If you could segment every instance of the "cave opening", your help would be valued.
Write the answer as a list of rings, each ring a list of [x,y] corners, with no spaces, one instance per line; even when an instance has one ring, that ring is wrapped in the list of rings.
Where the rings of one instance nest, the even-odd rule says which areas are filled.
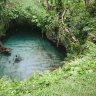
[[[61,45],[58,49],[56,46],[56,45],[49,41],[45,34],[44,35],[42,39],[42,33],[41,28],[37,27],[36,24],[32,24],[28,22],[24,21],[23,22],[21,21],[18,22],[18,20],[13,20],[9,23],[9,27],[7,31],[6,30],[6,35],[4,39],[3,40],[4,46],[5,46],[12,49],[11,53],[10,55],[6,55],[0,54],[0,77],[5,76],[5,75],[11,78],[12,79],[16,79],[23,80],[27,78],[33,74],[31,73],[38,72],[43,72],[47,70],[54,70],[59,67],[62,67],[63,63],[61,63],[64,59],[66,56],[66,54],[62,46]]]

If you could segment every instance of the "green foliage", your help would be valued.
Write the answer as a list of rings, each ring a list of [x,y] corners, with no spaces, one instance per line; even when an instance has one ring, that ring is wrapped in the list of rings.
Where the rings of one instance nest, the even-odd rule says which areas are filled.
[[[67,26],[69,26],[71,31],[75,36],[78,40],[80,44],[84,44],[86,41],[89,33],[91,33],[96,30],[96,25],[95,27],[96,18],[95,20],[96,16],[93,12],[94,16],[94,17],[93,19],[92,14],[88,14],[91,12],[89,11],[87,11],[91,8],[92,11],[94,11],[94,7],[93,9],[90,4],[86,10],[86,6],[85,8],[84,5],[82,1],[80,2],[76,2],[69,6],[70,14],[69,12],[66,16],[65,22],[67,23]]]
[[[26,2],[26,0],[16,1],[18,0],[9,0],[11,1],[7,4],[7,8],[4,9],[1,16],[3,19],[3,21],[7,23],[14,19],[25,20],[29,22],[33,23],[40,27],[41,27],[44,32],[52,32],[50,33],[55,34],[54,37],[56,36],[58,42],[59,40],[62,44],[65,43],[69,43],[68,47],[72,46],[69,44],[72,44],[68,42],[71,42],[67,40],[71,39],[67,37],[62,26],[61,25],[63,24],[60,24],[60,18],[64,9],[67,9],[67,13],[65,15],[64,21],[65,25],[63,26],[67,25],[69,28],[71,33],[76,37],[77,41],[79,41],[80,44],[84,44],[86,41],[89,33],[95,31],[96,27],[96,21],[94,5],[90,4],[92,5],[88,6],[89,9],[87,11],[83,1],[81,0],[76,1],[68,0],[70,1],[64,0],[57,0],[55,1],[53,0],[53,3],[52,2],[51,0],[49,0],[49,4],[52,4],[57,8],[53,8],[53,10],[47,11],[41,4],[38,0],[34,1],[36,0]],[[94,11],[94,20],[89,13],[92,11]],[[53,31],[55,30],[56,32]],[[43,0],[42,2],[44,2]],[[64,41],[65,39],[65,42]]]
[[[93,3],[91,3],[87,8],[87,10],[90,14],[92,16],[96,16],[96,5]]]

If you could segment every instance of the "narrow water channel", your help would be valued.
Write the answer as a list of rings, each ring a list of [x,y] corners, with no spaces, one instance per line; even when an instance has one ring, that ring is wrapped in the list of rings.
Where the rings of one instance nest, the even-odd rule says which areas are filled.
[[[33,32],[32,30],[21,29],[17,30],[11,30],[11,32],[9,32],[9,36],[4,40],[4,45],[9,48],[13,48],[12,49],[11,55],[5,55],[0,53],[0,77],[5,76],[5,75],[13,79],[16,79],[23,80],[27,78],[35,72],[42,72],[46,70],[53,70],[60,66],[62,66],[63,65],[59,63],[63,60],[64,56],[64,54],[52,44],[46,39],[42,38],[42,35],[38,32]],[[16,55],[20,57],[21,59],[21,61],[19,62],[14,62],[14,58],[16,58]]]

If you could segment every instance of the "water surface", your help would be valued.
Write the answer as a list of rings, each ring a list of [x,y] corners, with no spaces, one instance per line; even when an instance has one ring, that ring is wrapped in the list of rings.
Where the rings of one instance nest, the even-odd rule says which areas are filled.
[[[4,45],[9,48],[13,48],[12,49],[11,55],[7,55],[7,56],[3,54],[0,54],[0,77],[7,75],[9,77],[13,79],[15,78],[16,79],[23,80],[33,74],[31,73],[38,72],[42,72],[46,70],[52,70],[62,65],[60,63],[63,59],[63,55],[61,51],[59,50],[46,39],[42,38],[41,34],[37,32],[33,32],[32,30],[26,31],[28,30],[21,30],[15,31],[13,30],[9,35],[4,42]],[[14,61],[14,58],[16,58],[16,55],[23,59],[19,62],[18,63]]]

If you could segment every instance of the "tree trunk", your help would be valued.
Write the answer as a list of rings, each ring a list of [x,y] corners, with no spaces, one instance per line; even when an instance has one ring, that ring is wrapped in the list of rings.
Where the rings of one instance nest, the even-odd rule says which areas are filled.
[[[85,2],[85,6],[88,6],[90,2],[90,0],[84,0]]]
[[[94,3],[96,7],[96,0],[94,0]]]
[[[45,5],[47,10],[49,10],[49,5],[48,0],[45,0]]]

